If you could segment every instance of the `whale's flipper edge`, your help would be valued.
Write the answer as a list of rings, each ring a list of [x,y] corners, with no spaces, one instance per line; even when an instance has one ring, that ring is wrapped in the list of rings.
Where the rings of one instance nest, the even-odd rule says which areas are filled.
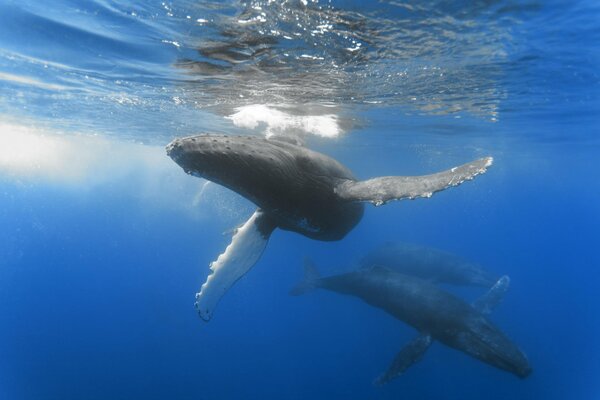
[[[485,315],[490,314],[498,305],[503,299],[509,287],[510,281],[509,277],[505,275],[500,278],[487,292],[471,304],[473,307],[480,312]]]
[[[430,334],[421,334],[414,339],[401,349],[392,362],[388,370],[375,380],[374,384],[380,386],[385,384],[402,374],[411,366],[420,360],[431,345],[433,340]]]
[[[210,264],[211,273],[201,288],[200,292],[196,294],[195,306],[202,319],[206,321],[210,320],[215,307],[221,298],[233,284],[251,269],[260,257],[265,248],[271,233],[276,227],[268,215],[259,209],[235,232],[230,243],[222,254]]]
[[[433,193],[443,190],[449,187],[456,186],[480,174],[485,173],[488,167],[492,165],[493,157],[486,157],[434,174],[419,176],[388,176],[375,178],[363,181],[356,181],[346,180],[335,187],[335,193],[341,198],[348,201],[367,201],[379,206],[392,200],[413,199],[424,197],[431,197]]]

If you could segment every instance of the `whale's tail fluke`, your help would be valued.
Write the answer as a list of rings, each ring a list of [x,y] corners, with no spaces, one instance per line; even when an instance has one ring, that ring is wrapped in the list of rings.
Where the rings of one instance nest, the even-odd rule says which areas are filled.
[[[290,290],[289,294],[293,296],[297,296],[311,291],[317,288],[320,275],[313,261],[308,258],[304,258],[304,279]]]

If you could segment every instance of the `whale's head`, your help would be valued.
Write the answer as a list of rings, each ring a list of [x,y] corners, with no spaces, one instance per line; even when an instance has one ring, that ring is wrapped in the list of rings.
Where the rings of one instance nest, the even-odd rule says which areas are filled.
[[[166,148],[168,155],[189,174],[206,179],[226,187],[240,194],[264,209],[281,208],[281,204],[273,203],[293,201],[289,197],[295,192],[312,192],[305,187],[308,181],[314,181],[314,185],[330,185],[326,182],[327,172],[316,171],[321,164],[319,154],[289,143],[248,136],[234,136],[205,134],[196,136],[175,139]],[[312,175],[325,177],[321,179],[311,179]],[[316,164],[305,168],[306,163]],[[304,158],[309,161],[303,163]]]
[[[505,370],[512,373],[521,378],[524,378],[531,374],[532,369],[527,358],[523,352],[496,327],[488,320],[481,315],[477,316],[474,313],[467,321],[466,329],[457,333],[450,343],[446,343],[465,352],[470,355],[498,368]]]
[[[305,190],[307,184],[316,187],[321,185],[323,190],[333,191],[333,186],[339,179],[353,179],[351,172],[337,161],[324,155],[294,144],[278,140],[271,140],[250,136],[234,136],[205,134],[176,139],[166,146],[167,153],[186,173],[213,181],[229,188],[247,197],[248,190],[266,186],[271,191],[285,185],[288,190]]]
[[[233,144],[228,137],[223,135],[200,135],[191,137],[179,138],[174,140],[166,146],[167,155],[189,174],[223,184],[225,183],[227,176],[231,174],[234,169],[239,168],[249,154],[251,149],[245,149],[241,144],[236,141]]]
[[[273,186],[277,181],[298,180],[297,171],[294,167],[294,154],[287,148],[256,137],[248,136],[234,136],[206,134],[196,136],[174,139],[166,148],[167,153],[186,173],[209,180],[229,188],[256,202],[257,193],[264,185]]]

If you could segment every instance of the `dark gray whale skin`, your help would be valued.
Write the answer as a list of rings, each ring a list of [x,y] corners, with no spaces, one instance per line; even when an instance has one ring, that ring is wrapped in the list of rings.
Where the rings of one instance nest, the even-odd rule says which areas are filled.
[[[477,264],[464,259],[458,255],[438,249],[409,243],[397,242],[390,242],[374,249],[361,259],[360,265],[367,268],[376,265],[388,268],[398,272],[417,277],[434,282],[457,285],[489,287],[493,286],[499,277]]]
[[[521,378],[527,377],[531,372],[531,368],[526,357],[514,343],[510,340],[480,312],[457,297],[424,280],[399,273],[383,267],[373,267],[330,277],[314,278],[308,283],[312,286],[348,295],[359,297],[367,303],[383,310],[420,331],[429,334],[435,339],[447,345],[493,366],[512,373]],[[290,292],[297,295],[307,291],[301,289]]]
[[[338,183],[355,179],[350,170],[335,160],[323,154],[279,140],[267,140],[250,136],[231,136],[202,135],[193,137],[174,140],[167,148],[168,155],[188,173],[202,177],[233,190],[251,201],[267,213],[277,227],[302,234],[310,238],[326,241],[341,240],[361,219],[364,211],[364,203],[343,201],[336,194],[333,189]]]

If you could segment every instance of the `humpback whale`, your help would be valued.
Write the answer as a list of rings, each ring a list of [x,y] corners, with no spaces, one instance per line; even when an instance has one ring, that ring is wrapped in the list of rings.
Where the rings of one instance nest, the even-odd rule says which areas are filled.
[[[174,139],[166,148],[167,153],[186,173],[213,181],[238,193],[254,203],[258,208],[248,221],[236,230],[231,243],[225,250],[210,266],[211,273],[196,295],[195,307],[204,321],[210,320],[214,309],[223,294],[258,261],[274,228],[296,232],[313,239],[330,241],[342,239],[362,218],[365,201],[379,206],[391,200],[412,199],[430,196],[434,193],[459,184],[485,172],[492,162],[492,157],[483,158],[442,172],[421,176],[385,176],[362,181],[357,180],[348,168],[332,158],[287,141],[246,136],[235,136],[205,134],[196,136]]]
[[[338,275],[322,278],[310,261],[305,261],[305,279],[290,291],[290,295],[299,295],[318,288],[357,297],[369,304],[381,309],[418,330],[419,335],[401,349],[386,372],[376,379],[375,384],[382,385],[400,375],[412,365],[420,360],[435,339],[448,346],[461,351],[492,366],[512,373],[521,378],[527,377],[531,372],[531,368],[525,355],[486,316],[501,300],[509,285],[509,277],[502,276],[490,290],[474,303],[470,305],[459,298],[422,279],[397,272],[384,267],[376,266]]]
[[[360,260],[360,267],[370,267],[374,265],[383,266],[398,272],[417,277],[437,283],[444,283],[456,285],[477,286],[489,288],[497,282],[498,276],[486,270],[482,266],[468,261],[457,255],[438,249],[410,243],[398,242],[389,242],[374,249]]]

